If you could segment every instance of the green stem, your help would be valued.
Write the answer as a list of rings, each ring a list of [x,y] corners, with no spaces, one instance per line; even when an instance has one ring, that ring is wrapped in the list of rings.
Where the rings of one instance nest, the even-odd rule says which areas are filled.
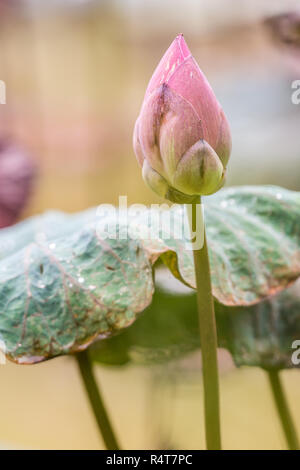
[[[202,237],[199,231],[203,229],[204,243],[201,249],[194,249],[193,251],[197,292],[197,298],[201,345],[202,359],[202,367],[204,394],[205,424],[207,450],[221,450],[220,416],[219,387],[217,351],[217,338],[216,325],[212,292],[210,270],[206,238],[205,231],[204,220],[197,221],[197,204],[192,204],[192,211],[188,211],[190,227],[192,232],[198,231],[198,236]],[[201,203],[199,198],[199,204]]]
[[[106,410],[105,406],[94,376],[91,363],[87,351],[83,351],[76,354],[76,357],[82,379],[92,407],[101,435],[108,450],[118,450],[120,449]]]
[[[300,449],[296,430],[288,404],[283,387],[282,383],[280,379],[279,372],[275,370],[269,370],[267,372],[273,396],[277,410],[281,423],[288,446],[289,450],[296,450]]]

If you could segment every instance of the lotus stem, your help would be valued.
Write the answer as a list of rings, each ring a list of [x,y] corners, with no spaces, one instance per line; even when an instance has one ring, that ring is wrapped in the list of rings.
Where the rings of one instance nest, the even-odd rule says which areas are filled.
[[[288,404],[281,379],[278,370],[268,370],[267,373],[272,392],[273,397],[275,404],[280,420],[285,437],[289,450],[300,450],[299,441],[297,435],[296,429]]]
[[[99,429],[106,447],[109,450],[121,450],[114,432],[107,412],[100,392],[95,379],[92,368],[92,365],[87,351],[83,351],[76,354],[76,358],[81,376],[84,385]]]
[[[204,217],[201,221],[197,220],[197,214],[199,214],[199,209],[197,212],[197,204],[193,203],[191,210],[187,210],[191,233],[199,232],[195,235],[201,237],[200,229],[203,231],[204,242],[202,248],[193,250],[197,293],[197,300],[199,321],[202,361],[203,386],[204,390],[205,427],[206,437],[206,445],[208,450],[221,450],[220,413],[219,386],[217,352],[217,336],[215,316],[211,282],[210,270],[207,245],[205,232]],[[202,204],[200,197],[198,204]]]

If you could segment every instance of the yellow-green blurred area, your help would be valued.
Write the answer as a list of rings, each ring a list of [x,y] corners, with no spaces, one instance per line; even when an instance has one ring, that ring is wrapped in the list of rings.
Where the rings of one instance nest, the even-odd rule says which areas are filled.
[[[119,195],[127,195],[129,203],[159,201],[144,184],[132,150],[132,133],[147,83],[161,56],[177,34],[182,32],[196,59],[210,82],[228,117],[232,129],[233,151],[229,167],[227,184],[275,184],[300,191],[300,106],[292,103],[292,82],[300,78],[300,51],[279,45],[265,25],[264,18],[296,9],[297,1],[239,0],[164,0],[128,0],[86,1],[15,0],[0,2],[0,79],[6,82],[7,105],[0,105],[0,137],[9,137],[30,152],[37,164],[39,173],[34,192],[24,217],[53,207],[72,212],[102,203],[117,204]],[[171,366],[152,369],[132,367],[119,368],[97,367],[97,372],[112,419],[124,448],[204,448],[203,430],[202,389],[197,359],[187,357],[180,374],[174,374]],[[73,358],[61,358],[34,366],[0,365],[0,445],[4,448],[54,448],[83,449],[101,448],[102,444],[81,385]],[[221,356],[222,419],[224,447],[240,449],[281,448],[285,446],[264,372],[257,369],[235,369],[224,352]],[[300,432],[299,370],[283,372],[285,388]]]
[[[127,449],[196,449],[205,447],[203,422],[202,385],[197,378],[201,370],[192,367],[200,362],[199,357],[190,357],[185,359],[184,370],[179,374],[173,374],[171,366],[152,369],[136,367],[115,368],[97,367],[96,371],[111,418],[123,447]],[[18,366],[11,364],[0,366],[1,377],[0,428],[0,448],[67,449],[103,449],[103,445],[83,390],[74,359],[70,357],[55,359],[43,364],[32,366]],[[251,368],[234,369],[229,366],[229,358],[223,353],[222,357],[221,390],[223,445],[225,449],[285,449],[285,443],[273,403],[265,373],[259,369]],[[300,422],[299,390],[300,384],[299,371],[285,371],[282,376],[296,424]]]

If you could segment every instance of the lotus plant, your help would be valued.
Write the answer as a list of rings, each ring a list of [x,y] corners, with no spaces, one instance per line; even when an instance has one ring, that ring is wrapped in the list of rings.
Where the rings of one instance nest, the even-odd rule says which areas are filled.
[[[230,129],[223,111],[205,77],[192,56],[183,37],[179,35],[166,52],[151,78],[134,130],[134,148],[146,184],[158,195],[176,204],[168,212],[151,208],[124,215],[124,210],[105,205],[105,214],[97,207],[72,216],[53,211],[0,230],[0,351],[17,364],[33,364],[68,354],[74,356],[105,445],[110,450],[121,448],[93,372],[93,363],[121,366],[128,363],[167,362],[201,347],[204,392],[206,442],[208,449],[221,449],[217,345],[229,350],[236,365],[258,366],[266,371],[289,449],[299,448],[298,438],[279,375],[281,369],[295,367],[300,364],[300,351],[290,349],[300,345],[299,283],[294,283],[300,276],[300,193],[273,186],[251,186],[222,189],[231,149]],[[24,155],[11,146],[1,145],[0,150],[0,224],[3,212],[9,224],[13,222],[27,196],[33,172]],[[164,273],[169,272],[189,290],[181,295],[176,284],[168,292],[158,274],[159,259],[165,264]],[[177,237],[188,219],[192,242],[187,248],[185,237]],[[170,222],[169,229],[157,228],[155,221],[162,214]],[[200,198],[208,195],[205,204],[205,224]],[[108,227],[116,227],[115,236],[106,236]],[[157,233],[154,241],[148,233]]]
[[[201,196],[215,193],[223,186],[231,150],[231,136],[228,121],[209,83],[193,57],[182,35],[177,36],[160,61],[148,85],[140,113],[135,125],[133,143],[137,159],[142,169],[143,178],[150,188],[159,195],[171,201],[179,203],[192,203],[192,208],[188,213],[192,232],[204,228],[196,225],[197,209]],[[204,233],[204,243],[202,248],[193,250],[198,298],[198,306],[203,362],[206,438],[208,449],[221,449],[217,355],[217,337],[206,239]]]

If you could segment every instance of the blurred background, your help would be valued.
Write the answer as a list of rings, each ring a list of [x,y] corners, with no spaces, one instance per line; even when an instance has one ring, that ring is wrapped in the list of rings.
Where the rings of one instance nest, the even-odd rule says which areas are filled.
[[[0,0],[0,79],[6,83],[6,105],[0,105],[0,142],[8,140],[27,156],[35,168],[35,180],[27,206],[21,218],[52,208],[74,212],[103,202],[117,204],[119,195],[127,195],[129,203],[158,201],[144,184],[132,150],[132,131],[148,81],[161,56],[178,33],[182,32],[194,56],[210,82],[228,117],[232,129],[233,151],[228,173],[228,185],[253,184],[275,184],[300,191],[300,104],[292,104],[292,82],[300,79],[300,2],[295,0],[163,0]],[[102,448],[72,358],[60,358],[44,364],[29,367],[10,364],[0,367],[0,448]],[[96,367],[107,402],[124,448],[197,448],[204,445],[203,433],[194,428],[195,415],[201,423],[203,411],[199,405],[202,387],[198,379],[198,358],[192,357],[183,363],[181,376],[173,375],[172,366],[152,370],[133,367],[120,369]],[[228,356],[221,354],[222,374],[221,379],[224,447],[237,449],[282,448],[284,443],[263,372],[256,369],[235,370]],[[299,370],[283,373],[289,399],[300,430]]]

